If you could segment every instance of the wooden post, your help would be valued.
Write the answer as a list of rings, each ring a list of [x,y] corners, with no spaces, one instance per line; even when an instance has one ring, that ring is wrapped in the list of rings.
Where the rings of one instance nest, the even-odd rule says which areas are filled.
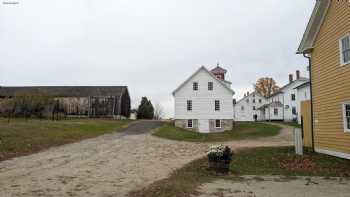
[[[294,128],[294,141],[295,151],[297,155],[303,155],[303,145],[302,132],[300,128]]]

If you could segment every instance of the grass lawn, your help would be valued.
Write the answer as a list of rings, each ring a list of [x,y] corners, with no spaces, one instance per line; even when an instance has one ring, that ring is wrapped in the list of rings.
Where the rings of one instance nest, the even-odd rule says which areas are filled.
[[[268,147],[266,148],[259,148],[242,150],[235,155],[231,168],[232,173],[226,175],[218,174],[208,169],[207,159],[205,158],[194,161],[188,164],[182,168],[175,171],[167,178],[156,182],[152,184],[148,187],[130,192],[129,197],[151,197],[155,196],[164,197],[189,197],[197,192],[196,190],[201,184],[210,182],[216,179],[227,179],[235,181],[240,181],[245,179],[239,175],[284,175],[291,178],[294,176],[322,176],[326,178],[339,176],[344,177],[350,177],[350,161],[320,154],[308,152],[303,156],[295,156],[293,153],[293,147],[276,147],[272,148]]]
[[[273,136],[279,134],[281,127],[274,125],[267,124],[261,123],[236,123],[235,127],[232,131],[228,131],[221,133],[214,133],[206,134],[188,131],[184,129],[175,127],[172,123],[166,123],[161,127],[156,129],[153,133],[154,136],[175,140],[195,142],[218,142],[236,140],[249,139],[253,139],[261,137],[266,137]]]
[[[31,154],[50,147],[69,143],[78,141],[83,139],[95,137],[99,135],[116,131],[127,125],[131,121],[127,120],[118,120],[96,119],[78,119],[54,121],[48,120],[29,119],[28,121],[21,119],[11,119],[9,124],[6,119],[0,117],[0,161],[18,156]]]
[[[297,176],[341,176],[350,177],[350,160],[347,160],[322,154],[314,153],[310,151],[305,151],[305,155],[301,156],[294,155],[294,147],[280,147],[276,148],[270,147],[265,148],[259,148],[243,150],[238,153],[234,158],[234,160],[231,164],[231,171],[238,174],[247,175],[274,175]]]

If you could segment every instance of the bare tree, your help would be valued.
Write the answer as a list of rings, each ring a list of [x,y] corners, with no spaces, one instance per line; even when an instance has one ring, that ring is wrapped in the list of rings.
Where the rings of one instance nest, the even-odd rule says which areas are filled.
[[[163,115],[164,117],[164,112],[163,107],[159,104],[157,103],[154,108],[154,119],[158,120],[162,119]]]
[[[260,93],[261,95],[265,97],[269,97],[275,93],[278,92],[279,88],[279,87],[276,82],[273,78],[265,77],[258,79],[258,81],[254,84],[254,88],[256,92]]]

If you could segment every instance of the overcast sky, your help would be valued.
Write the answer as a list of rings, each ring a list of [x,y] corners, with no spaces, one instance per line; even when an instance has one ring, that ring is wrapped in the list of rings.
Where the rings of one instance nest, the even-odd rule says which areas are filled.
[[[173,116],[173,101],[171,92],[202,65],[212,69],[218,61],[228,72],[227,78],[232,82],[232,88],[236,93],[235,98],[239,99],[248,90],[252,91],[252,85],[259,77],[270,76],[276,79],[280,86],[288,82],[288,74],[300,69],[304,77],[308,75],[306,69],[307,63],[306,59],[295,53],[313,8],[314,0],[180,0],[14,0],[20,4],[5,4],[5,0],[0,0],[0,86],[59,85],[127,85],[131,94],[133,107],[137,106],[142,96],[147,96],[155,103],[161,104],[165,109],[167,116]]]

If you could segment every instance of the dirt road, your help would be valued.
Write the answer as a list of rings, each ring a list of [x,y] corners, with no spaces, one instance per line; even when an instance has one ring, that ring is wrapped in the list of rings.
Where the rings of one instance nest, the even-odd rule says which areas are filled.
[[[154,137],[150,135],[149,131],[158,126],[161,122],[147,121],[141,121],[134,124],[120,133],[109,134],[75,143],[49,149],[39,153],[6,161],[0,163],[0,196],[4,197],[13,196],[86,196],[124,196],[130,191],[134,189],[146,186],[155,181],[166,177],[174,170],[193,160],[203,156],[206,152],[209,144],[204,144],[183,142],[166,140]],[[246,140],[224,143],[234,148],[264,146],[292,145],[292,134],[291,127],[284,127],[280,135],[270,138],[263,138],[256,140]]]

